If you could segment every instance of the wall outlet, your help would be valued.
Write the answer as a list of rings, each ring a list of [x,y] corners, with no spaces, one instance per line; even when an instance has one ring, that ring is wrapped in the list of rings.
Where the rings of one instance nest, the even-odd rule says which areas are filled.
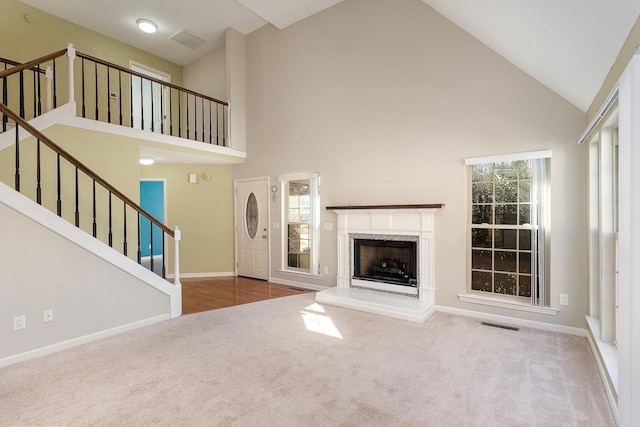
[[[43,310],[43,323],[53,322],[53,309]]]
[[[560,305],[569,305],[569,298],[568,294],[560,294]]]
[[[14,316],[13,321],[14,331],[26,328],[26,315],[25,315]]]
[[[323,269],[324,275],[328,275],[329,274],[329,270],[328,266],[324,266]]]

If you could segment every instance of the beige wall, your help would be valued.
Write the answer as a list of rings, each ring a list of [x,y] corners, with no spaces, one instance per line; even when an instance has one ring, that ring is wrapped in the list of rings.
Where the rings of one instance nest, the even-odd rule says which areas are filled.
[[[227,101],[227,96],[226,83],[227,79],[226,72],[226,54],[225,49],[219,49],[204,56],[198,60],[184,67],[184,86],[192,90],[215,98],[223,101]]]
[[[418,0],[346,0],[340,4],[280,31],[268,25],[247,36],[247,163],[234,168],[236,178],[306,172],[321,173],[322,223],[335,223],[335,214],[324,209],[327,205],[445,203],[436,220],[436,280],[438,304],[581,327],[587,310],[586,279],[586,189],[581,183],[587,154],[575,143],[585,126],[585,114],[527,75]],[[467,292],[467,233],[466,228],[467,192],[465,157],[517,152],[552,148],[552,181],[551,304],[557,307],[560,293],[570,294],[570,306],[561,308],[559,316],[537,315],[460,303],[456,295]],[[320,263],[329,267],[330,273],[320,282],[326,286],[336,285],[336,230],[320,232]],[[272,229],[272,277],[303,282],[304,278],[277,273],[280,265],[280,234]],[[272,208],[272,221],[279,221],[280,210],[277,202]]]
[[[227,91],[227,98],[230,104],[230,146],[236,150],[247,151],[246,142],[247,100],[246,87],[247,77],[247,69],[246,38],[240,33],[232,28],[228,28],[225,33],[226,41]]]
[[[636,47],[640,45],[640,16],[636,22],[620,51],[606,78],[597,94],[594,98],[587,113],[588,120],[592,120],[595,116],[617,83],[636,51]]]

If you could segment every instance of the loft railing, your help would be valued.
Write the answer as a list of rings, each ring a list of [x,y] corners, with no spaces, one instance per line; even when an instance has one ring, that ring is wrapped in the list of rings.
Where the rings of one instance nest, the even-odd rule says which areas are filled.
[[[0,102],[0,112],[15,123],[14,166],[14,188],[57,214],[115,249],[118,245],[122,254],[132,258],[129,247],[132,242],[135,246],[135,260],[142,265],[142,249],[141,228],[143,223],[148,222],[150,234],[150,270],[166,277],[166,258],[165,237],[174,239],[174,284],[180,284],[179,271],[179,251],[180,231],[178,227],[172,230],[158,220],[121,192],[11,110]],[[157,270],[154,264],[154,255],[159,244],[161,248],[161,264]],[[163,236],[160,242],[152,241],[155,229],[161,230]],[[21,140],[22,130],[34,137]],[[25,163],[24,157],[30,157]]]
[[[68,48],[20,65],[13,61],[0,59],[0,64],[4,64],[4,70],[0,72],[0,80],[2,84],[2,102],[14,111],[20,111],[20,117],[28,120],[57,107],[58,91],[67,88],[69,101],[75,101],[78,116],[89,119],[168,135],[217,146],[229,147],[229,103],[175,85],[77,51],[70,44]],[[6,131],[9,117],[2,115],[2,132]],[[55,60],[65,55],[68,60],[61,64]],[[59,74],[68,74],[67,82],[59,78]],[[33,76],[24,77],[29,71]]]
[[[0,72],[0,82],[1,102],[14,111],[18,111],[21,118],[29,120],[38,116],[45,112],[57,107],[57,99],[56,95],[57,89],[57,59],[65,55],[68,50],[64,49],[23,64],[4,58],[0,58],[0,64],[3,68]],[[8,128],[12,128],[14,124],[9,122],[9,116],[1,114],[1,131],[6,132]]]
[[[81,117],[150,131],[220,146],[228,146],[228,103],[128,69],[88,55],[77,51],[77,56],[80,60],[81,86]]]

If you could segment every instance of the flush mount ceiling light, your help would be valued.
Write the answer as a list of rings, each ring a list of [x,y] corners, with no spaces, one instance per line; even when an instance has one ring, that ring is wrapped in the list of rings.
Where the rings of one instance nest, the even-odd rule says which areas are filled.
[[[152,21],[148,19],[145,19],[141,18],[136,20],[136,22],[138,26],[143,32],[150,33],[154,33],[156,32],[158,27],[157,24]]]
[[[139,159],[139,163],[142,165],[150,165],[154,164],[155,160],[154,158],[150,157],[140,157]]]

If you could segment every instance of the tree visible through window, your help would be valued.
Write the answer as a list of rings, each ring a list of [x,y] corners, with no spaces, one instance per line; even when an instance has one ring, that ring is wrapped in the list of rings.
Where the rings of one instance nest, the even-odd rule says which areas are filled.
[[[471,164],[471,204],[470,221],[471,263],[470,288],[474,291],[531,299],[534,305],[545,305],[544,254],[544,223],[546,215],[543,210],[546,191],[545,159],[527,159]]]
[[[281,178],[284,183],[283,193],[284,197],[284,222],[286,223],[285,236],[286,243],[284,265],[286,269],[314,274],[317,274],[317,227],[319,215],[318,211],[319,203],[318,199],[319,193],[319,176],[306,174]]]

